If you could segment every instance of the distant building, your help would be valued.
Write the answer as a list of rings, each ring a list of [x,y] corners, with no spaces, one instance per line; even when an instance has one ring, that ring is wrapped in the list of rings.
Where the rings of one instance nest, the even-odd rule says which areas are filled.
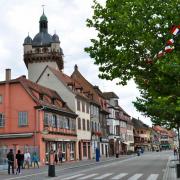
[[[175,145],[177,147],[176,135],[177,136],[175,132],[171,130],[167,130],[166,128],[156,125],[157,126],[153,126],[153,129],[160,134],[160,148],[163,150],[169,149],[173,149]]]
[[[136,152],[137,148],[142,148],[146,151],[152,150],[151,149],[151,130],[148,125],[144,124],[143,122],[138,119],[132,118],[132,122],[134,127],[134,147]]]

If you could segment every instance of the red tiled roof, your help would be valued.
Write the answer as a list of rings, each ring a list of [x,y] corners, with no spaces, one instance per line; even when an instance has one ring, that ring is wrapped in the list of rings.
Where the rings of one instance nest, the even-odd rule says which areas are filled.
[[[116,98],[119,99],[119,97],[113,92],[103,92],[103,95],[108,99],[112,98]]]
[[[75,114],[66,104],[57,93],[56,91],[50,89],[35,83],[27,79],[23,76],[19,77],[19,78],[9,81],[9,83],[13,83],[16,82],[21,84],[26,91],[32,98],[38,106],[47,106],[47,107],[55,109],[61,111],[73,114],[75,115]],[[46,100],[42,100],[39,98],[39,94],[41,94],[47,97],[51,101]],[[53,105],[52,102],[52,98],[55,102]]]
[[[92,97],[93,98],[90,98],[92,103],[94,103],[100,106],[101,106],[101,104],[95,96],[94,98],[94,94],[97,94],[98,96],[98,97],[100,96],[99,93],[97,93],[97,92],[93,85],[88,81],[86,80],[88,79],[84,78],[84,76],[80,73],[78,69],[74,70],[74,71],[71,76],[72,79],[80,83],[81,83],[79,79],[76,77],[80,77],[82,81],[83,80],[85,83],[84,85],[82,82],[84,91],[89,93],[89,96],[91,93]],[[87,86],[88,83],[88,88]]]
[[[88,97],[82,92],[78,92],[77,89],[79,89],[83,90],[83,88],[79,82],[73,79],[67,75],[62,72],[55,69],[49,66],[48,67],[55,76],[61,81],[63,81],[63,82],[66,86],[71,85],[72,85],[75,90],[76,91],[73,91],[75,94],[88,100]]]

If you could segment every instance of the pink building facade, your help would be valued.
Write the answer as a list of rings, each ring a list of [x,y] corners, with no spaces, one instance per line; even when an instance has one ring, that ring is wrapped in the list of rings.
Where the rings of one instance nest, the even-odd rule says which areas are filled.
[[[76,160],[77,147],[77,138],[75,118],[78,116],[68,108],[66,104],[55,91],[49,89],[42,86],[36,84],[28,80],[23,76],[16,79],[11,80],[10,70],[8,69],[6,72],[6,81],[0,82],[0,147],[13,148],[17,150],[22,146],[27,148],[30,147],[37,147],[40,161],[42,163],[48,162],[48,153],[51,146],[57,152],[62,150],[63,156],[63,160],[66,161]]]

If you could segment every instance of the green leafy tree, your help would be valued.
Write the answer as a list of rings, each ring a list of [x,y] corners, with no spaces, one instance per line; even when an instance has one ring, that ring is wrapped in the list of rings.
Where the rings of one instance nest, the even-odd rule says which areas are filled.
[[[149,70],[149,66],[155,55],[163,48],[165,43],[171,36],[169,30],[172,25],[179,23],[180,9],[179,0],[169,1],[171,0],[107,0],[105,7],[101,6],[96,0],[94,0],[94,6],[93,4],[94,14],[91,19],[87,19],[87,26],[94,28],[97,32],[97,38],[91,39],[92,45],[84,50],[89,53],[91,58],[95,59],[95,64],[99,65],[99,70],[100,72],[99,77],[104,79],[111,80],[118,78],[121,84],[125,85],[129,79],[136,77],[138,74],[145,73],[145,76]],[[153,72],[152,66],[151,71]]]
[[[96,0],[94,0],[93,11],[94,9],[94,14],[91,19],[87,19],[87,26],[93,28],[97,31],[97,37],[91,40],[91,46],[84,49],[89,53],[90,57],[94,59],[94,63],[99,66],[99,76],[100,78],[109,80],[118,79],[120,84],[126,85],[129,79],[134,79],[140,91],[141,97],[134,103],[137,109],[152,119],[153,123],[166,126],[170,128],[176,128],[179,133],[180,94],[180,51],[179,41],[177,38],[176,41],[175,48],[173,52],[166,55],[159,59],[155,57],[160,50],[164,50],[165,45],[168,39],[173,38],[169,31],[173,25],[179,25],[180,9],[179,0],[172,1],[168,0],[107,0],[105,6],[100,5]]]

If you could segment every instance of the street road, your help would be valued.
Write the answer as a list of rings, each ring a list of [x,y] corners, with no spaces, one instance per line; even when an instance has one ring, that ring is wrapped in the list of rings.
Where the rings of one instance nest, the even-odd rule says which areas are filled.
[[[165,151],[163,152],[152,152],[143,154],[140,156],[124,156],[120,158],[109,159],[108,161],[104,162],[100,162],[88,161],[88,163],[82,162],[66,165],[60,166],[56,166],[56,177],[50,179],[53,180],[76,180],[74,179],[81,180],[85,179],[88,180],[96,180],[100,179],[105,180],[119,180],[117,179],[126,180],[163,180],[163,175],[165,171],[167,162],[170,155],[173,153],[169,151]],[[11,175],[9,176],[2,173],[8,173],[6,172],[0,173],[0,180],[13,180],[17,179],[30,180],[40,180],[49,179],[47,175],[47,167],[45,168],[24,170],[22,175]]]

